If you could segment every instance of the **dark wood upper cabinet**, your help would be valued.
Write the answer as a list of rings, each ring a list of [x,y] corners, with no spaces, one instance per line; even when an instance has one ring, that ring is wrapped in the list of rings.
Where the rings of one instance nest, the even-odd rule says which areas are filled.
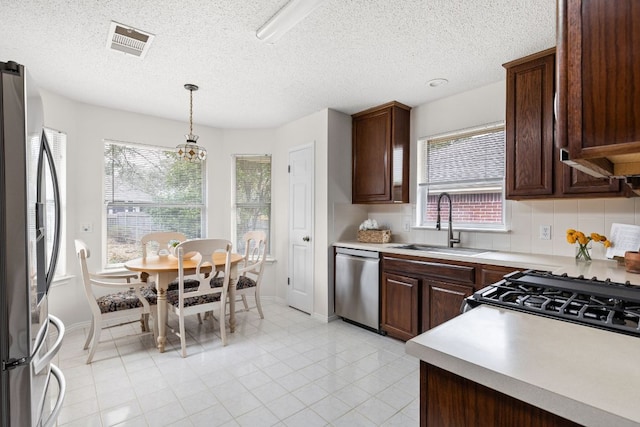
[[[507,73],[506,128],[506,197],[511,198],[531,196],[550,196],[554,193],[553,107],[555,68],[555,49],[550,49],[540,53],[505,64]]]
[[[558,0],[558,76],[558,127],[557,145],[568,150],[569,159],[580,166],[605,176],[627,176],[640,174],[640,27],[640,3],[636,0]]]
[[[506,199],[523,199],[627,196],[632,194],[618,179],[600,178],[594,177],[569,166],[560,161],[560,152],[555,142],[554,100],[556,73],[556,49],[553,48],[504,64],[507,74],[506,117]]]
[[[410,107],[395,101],[352,115],[352,202],[356,204],[377,203],[409,203],[409,157],[410,143],[409,139],[410,125]]]
[[[559,185],[562,195],[567,197],[580,196],[582,195],[595,197],[618,196],[624,196],[629,197],[633,195],[627,186],[623,184],[622,180],[618,179],[600,178],[592,176],[579,170],[558,162],[561,172],[559,177],[562,181]]]

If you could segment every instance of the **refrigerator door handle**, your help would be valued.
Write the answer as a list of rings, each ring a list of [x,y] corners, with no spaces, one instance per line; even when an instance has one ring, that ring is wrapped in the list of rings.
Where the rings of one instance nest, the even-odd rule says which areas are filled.
[[[51,363],[51,373],[56,379],[58,383],[59,389],[59,393],[58,398],[53,409],[51,413],[47,419],[42,425],[42,427],[54,427],[59,414],[62,408],[62,406],[66,392],[66,381],[63,374],[59,368],[55,365]]]
[[[46,157],[48,167],[51,177],[54,200],[55,220],[53,234],[52,250],[49,261],[49,265],[44,277],[46,284],[46,288],[45,292],[48,292],[50,286],[53,280],[59,252],[59,245],[61,230],[61,217],[60,194],[59,185],[57,177],[53,154],[50,147],[44,129],[41,135],[41,143],[38,161],[37,179],[38,187],[38,194],[37,198],[38,202],[42,202],[41,197],[41,193],[44,189],[41,188],[42,182],[42,177],[45,168],[44,159]],[[36,228],[39,229],[43,227],[45,223],[41,222],[40,224],[36,224]],[[39,220],[44,221],[45,212],[39,212],[43,217]]]
[[[48,317],[50,322],[55,326],[58,331],[57,339],[52,345],[47,353],[41,357],[34,356],[33,364],[33,368],[36,374],[41,372],[44,368],[48,367],[55,356],[56,356],[62,345],[63,338],[65,333],[65,327],[62,321],[58,318],[50,314]]]

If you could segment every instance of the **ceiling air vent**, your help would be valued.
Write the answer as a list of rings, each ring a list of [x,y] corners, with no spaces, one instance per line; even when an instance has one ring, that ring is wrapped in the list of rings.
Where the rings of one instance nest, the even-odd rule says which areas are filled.
[[[113,50],[141,58],[144,58],[154,38],[153,34],[147,33],[140,30],[117,23],[112,21],[110,27],[107,43],[107,49]]]

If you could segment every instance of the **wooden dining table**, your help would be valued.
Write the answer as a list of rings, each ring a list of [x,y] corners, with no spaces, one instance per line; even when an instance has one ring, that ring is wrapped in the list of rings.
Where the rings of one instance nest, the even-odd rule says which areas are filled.
[[[138,258],[125,262],[124,267],[131,271],[138,272],[145,272],[150,275],[155,275],[155,285],[158,293],[157,304],[157,326],[158,330],[157,347],[160,352],[164,352],[166,340],[167,304],[167,289],[170,283],[178,277],[178,259],[172,255],[161,256],[155,255]],[[231,253],[231,259],[229,289],[229,303],[230,317],[229,321],[230,331],[234,333],[236,324],[235,313],[235,294],[238,271],[237,265],[244,257],[236,253]],[[224,269],[225,261],[225,253],[214,253],[213,257],[214,267],[218,270]],[[198,258],[183,260],[185,269],[195,269],[199,260]]]

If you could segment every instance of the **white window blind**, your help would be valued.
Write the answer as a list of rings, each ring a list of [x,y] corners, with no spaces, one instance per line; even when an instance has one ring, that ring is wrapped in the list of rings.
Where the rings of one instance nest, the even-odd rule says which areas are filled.
[[[504,229],[505,136],[504,125],[499,123],[424,139],[419,142],[418,203],[418,226],[434,224],[437,210],[436,202],[439,194],[445,191],[451,195],[453,220],[459,228],[487,228]]]
[[[106,229],[107,233],[106,262],[107,266],[114,266],[141,255],[140,238],[148,233],[158,231],[176,231],[184,233],[189,238],[200,238],[205,230],[205,162],[192,163],[179,159],[171,149],[105,140],[104,149],[104,198],[106,213]]]
[[[259,230],[266,232],[268,245],[267,252],[269,254],[271,240],[270,236],[271,200],[271,155],[266,155],[233,155],[234,164],[234,205],[233,222],[235,230],[234,236],[236,240],[234,246],[239,253],[244,253],[243,235],[248,231]]]
[[[423,170],[422,183],[432,186],[445,186],[458,183],[479,183],[491,181],[499,182],[504,179],[505,171],[505,139],[504,130],[501,126],[499,129],[489,129],[467,134],[436,139],[428,140],[422,146],[425,152],[423,158],[427,159],[426,166]]]

